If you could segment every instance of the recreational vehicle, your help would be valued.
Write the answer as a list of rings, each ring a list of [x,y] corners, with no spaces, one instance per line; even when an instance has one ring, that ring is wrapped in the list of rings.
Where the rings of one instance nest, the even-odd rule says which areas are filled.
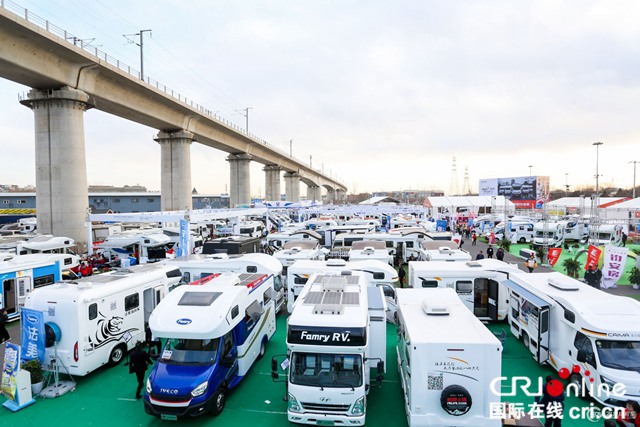
[[[292,230],[288,231],[268,234],[266,238],[267,244],[271,249],[277,250],[282,249],[287,242],[294,241],[314,241],[321,245],[323,240],[322,236],[314,231],[310,230]]]
[[[565,241],[586,241],[589,236],[589,224],[582,221],[567,221],[565,228]]]
[[[384,241],[362,240],[360,241],[354,241],[349,249],[347,258],[349,261],[378,260],[389,264],[393,264],[393,257],[391,254]]]
[[[563,245],[565,237],[565,227],[563,223],[557,222],[539,222],[534,225],[534,236],[533,243],[534,247],[544,246],[553,247],[560,247]]]
[[[44,312],[44,320],[60,339],[46,348],[44,367],[52,367],[57,363],[61,363],[69,374],[83,376],[106,364],[115,365],[121,361],[127,352],[133,348],[138,341],[145,341],[145,324],[149,319],[153,310],[160,301],[180,280],[180,272],[176,268],[157,263],[116,270],[72,281],[61,282],[35,290],[26,298],[25,307]]]
[[[423,261],[437,261],[462,262],[471,261],[471,256],[467,251],[460,249],[454,241],[421,241],[420,246],[418,260]]]
[[[465,306],[479,318],[487,320],[504,320],[508,315],[508,292],[501,283],[513,273],[520,271],[517,266],[493,259],[482,259],[482,260],[463,262],[423,261],[409,262],[408,277],[408,283],[410,288],[450,288],[455,290]]]
[[[508,236],[510,241],[514,243],[529,243],[533,241],[534,235],[534,230],[536,222],[531,221],[525,222],[521,222],[509,221],[509,231]],[[499,240],[498,236],[495,237]]]
[[[180,269],[183,283],[191,283],[198,280],[215,273],[231,272],[239,274],[242,273],[252,273],[272,275],[274,284],[276,312],[280,311],[284,305],[285,298],[284,281],[282,274],[283,267],[280,262],[270,255],[259,253],[252,253],[232,255],[222,254],[204,255],[191,255],[167,261],[167,265],[173,266]]]
[[[173,256],[167,252],[168,246],[171,242],[170,238],[159,229],[144,229],[140,230],[131,230],[120,233],[109,235],[101,244],[97,245],[97,250],[102,250],[109,260],[116,256],[122,258],[135,257],[137,263],[156,262]]]
[[[625,228],[622,224],[613,225],[615,224],[602,224],[597,229],[597,235],[593,236],[589,239],[589,243],[595,245],[605,245],[622,246],[622,233],[624,232],[628,233],[628,228],[625,232]],[[593,231],[596,231],[595,227]]]
[[[44,253],[73,254],[72,248],[73,250],[76,245],[75,241],[72,238],[48,235],[40,235],[21,242],[17,242],[16,246],[18,255]]]
[[[220,253],[235,254],[256,253],[260,251],[261,247],[261,238],[257,237],[235,236],[229,236],[227,237],[213,239],[204,243],[202,253],[206,255]]]
[[[249,237],[254,238],[259,238],[263,236],[265,231],[265,225],[260,221],[242,221],[233,226],[233,234],[237,236]]]
[[[370,316],[369,306],[377,306],[369,301],[377,297],[379,307],[382,302],[381,289],[369,288],[363,273],[351,272],[351,274],[321,274],[313,275],[303,290],[287,323],[287,344],[289,367],[287,377],[287,388],[288,402],[287,415],[290,422],[318,425],[364,425],[366,413],[366,396],[370,387],[370,369],[376,367],[380,380],[382,375],[386,353],[386,327],[384,317],[377,312]],[[272,377],[278,378],[276,358],[272,362]]]
[[[522,273],[513,274],[504,282],[510,293],[510,330],[516,338],[521,339],[539,363],[548,363],[557,371],[567,374],[570,384],[567,388],[567,394],[589,395],[602,404],[609,406],[624,406],[627,400],[640,401],[640,375],[637,370],[640,357],[640,302],[632,298],[610,294],[591,287],[558,272],[530,274]]]
[[[19,319],[21,306],[24,305],[26,297],[34,290],[54,283],[63,279],[66,273],[79,264],[79,257],[71,254],[31,254],[27,255],[13,255],[4,261],[0,262],[0,308],[6,308],[9,320]]]
[[[264,355],[267,343],[276,331],[273,275],[224,273],[206,277],[197,284],[181,286],[171,292],[154,310],[149,323],[154,338],[166,339],[163,351],[148,377],[144,397],[144,406],[147,413],[164,419],[175,420],[179,417],[192,417],[211,412],[216,416],[224,409],[227,393],[244,378],[255,361]]]
[[[300,260],[324,260],[325,258],[324,250],[320,245],[318,240],[312,239],[306,239],[302,240],[294,240],[285,243],[282,249],[274,253],[273,257],[277,259],[282,265],[283,271],[283,275],[287,275],[287,269],[297,261]]]
[[[500,397],[491,393],[490,383],[501,376],[501,358],[502,346],[498,338],[485,327],[461,302],[452,289],[398,289],[398,324],[397,359],[404,396],[407,420],[410,427],[429,426],[442,426],[497,427],[501,425],[500,418],[491,416],[491,407],[500,402]]]

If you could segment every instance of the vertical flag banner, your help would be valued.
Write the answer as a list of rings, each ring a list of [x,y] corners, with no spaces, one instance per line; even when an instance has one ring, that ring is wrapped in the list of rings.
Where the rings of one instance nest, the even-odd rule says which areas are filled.
[[[589,245],[589,247],[587,251],[587,259],[586,263],[584,267],[585,270],[588,270],[590,265],[592,265],[597,266],[602,251],[598,247],[591,245]]]
[[[185,256],[189,254],[189,223],[186,219],[181,219],[180,222],[179,250],[178,256]]]
[[[562,248],[549,248],[548,253],[548,257],[550,265],[553,266],[556,264],[562,252]]]
[[[609,288],[615,285],[622,275],[624,271],[628,250],[626,247],[618,247],[607,245],[605,249],[602,280],[602,288]]]
[[[7,342],[5,345],[5,351],[2,375],[1,388],[3,396],[4,394],[9,400],[16,402],[17,382],[17,374],[20,364],[20,347],[14,343]]]
[[[25,308],[21,308],[22,349],[21,356],[25,362],[34,359],[38,359],[41,364],[44,363],[45,353],[45,334],[44,317],[42,312],[36,310]]]

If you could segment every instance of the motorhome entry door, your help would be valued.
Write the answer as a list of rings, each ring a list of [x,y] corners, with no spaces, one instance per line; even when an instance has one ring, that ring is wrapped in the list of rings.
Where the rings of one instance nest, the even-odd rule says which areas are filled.
[[[540,309],[540,312],[538,320],[539,324],[538,329],[539,334],[538,339],[539,346],[538,344],[537,361],[541,364],[545,362],[549,359],[549,308],[545,307]]]

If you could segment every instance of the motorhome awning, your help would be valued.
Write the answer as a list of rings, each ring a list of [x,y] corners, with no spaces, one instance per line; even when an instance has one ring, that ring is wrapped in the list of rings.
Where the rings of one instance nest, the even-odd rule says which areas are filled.
[[[531,303],[539,308],[551,306],[548,302],[541,298],[537,296],[520,285],[510,280],[506,280],[502,282],[502,283],[513,291],[517,293]]]

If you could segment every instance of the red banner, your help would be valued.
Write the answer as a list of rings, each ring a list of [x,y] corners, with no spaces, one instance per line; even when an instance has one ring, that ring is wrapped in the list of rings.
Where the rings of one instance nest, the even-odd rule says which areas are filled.
[[[590,244],[587,253],[587,260],[584,267],[585,270],[588,270],[590,265],[594,265],[594,267],[598,265],[598,262],[602,251],[598,247],[591,245]]]
[[[549,262],[551,266],[554,266],[560,257],[560,256],[562,252],[562,248],[549,248],[548,252],[548,256]]]

